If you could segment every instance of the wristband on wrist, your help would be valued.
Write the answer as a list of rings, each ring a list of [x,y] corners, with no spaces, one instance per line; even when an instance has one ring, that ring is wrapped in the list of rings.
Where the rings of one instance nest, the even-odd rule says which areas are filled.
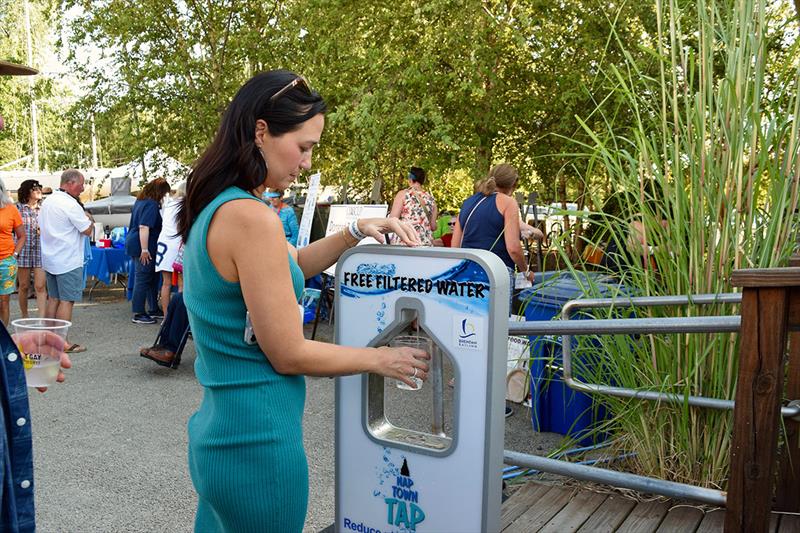
[[[361,241],[368,236],[362,232],[358,229],[357,220],[353,220],[348,226],[348,230],[352,237],[359,241]]]
[[[348,239],[349,231],[346,229],[342,229],[340,233],[348,249],[354,246],[358,242],[357,240],[354,242],[349,239],[351,238],[353,238],[351,234],[349,238]]]

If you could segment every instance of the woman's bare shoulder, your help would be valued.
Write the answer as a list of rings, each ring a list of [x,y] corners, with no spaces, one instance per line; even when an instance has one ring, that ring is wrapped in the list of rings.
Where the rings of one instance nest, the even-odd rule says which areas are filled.
[[[511,196],[506,194],[498,193],[496,196],[496,204],[498,209],[501,213],[505,213],[509,208],[516,210],[519,209],[516,200]]]
[[[249,231],[263,231],[271,226],[278,225],[282,227],[279,217],[264,203],[255,199],[237,199],[226,202],[219,207],[212,220],[212,224],[219,223],[227,228],[235,229],[239,233]]]

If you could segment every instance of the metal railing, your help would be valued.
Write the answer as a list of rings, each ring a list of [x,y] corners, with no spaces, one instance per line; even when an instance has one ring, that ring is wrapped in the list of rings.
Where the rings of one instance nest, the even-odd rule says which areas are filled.
[[[740,316],[717,316],[615,319],[570,320],[578,309],[618,307],[622,308],[683,305],[740,304],[742,297],[740,293],[725,293],[688,296],[634,297],[573,300],[563,306],[561,321],[509,322],[509,335],[562,335],[563,380],[570,388],[583,392],[666,402],[687,403],[694,406],[717,409],[733,409],[735,403],[730,400],[609,386],[601,384],[581,382],[572,373],[572,336],[583,335],[692,333],[715,333],[736,332],[740,330],[741,320]],[[727,492],[578,464],[505,450],[504,461],[508,464],[620,487],[677,498],[686,498],[714,505],[726,506]],[[800,416],[800,403],[796,400],[781,408],[781,415],[797,420]]]
[[[582,309],[617,307],[621,308],[688,305],[741,304],[741,293],[724,293],[687,296],[625,297],[570,300],[562,307],[562,320],[553,321],[509,322],[509,335],[562,335],[563,380],[571,388],[582,392],[606,394],[613,396],[686,404],[698,407],[726,410],[733,410],[734,404],[733,400],[618,387],[580,381],[573,376],[572,365],[572,337],[576,335],[657,334],[682,333],[716,333],[739,332],[741,320],[740,316],[717,316],[605,319],[570,321],[575,312]],[[794,402],[781,408],[781,416],[796,419],[800,418],[800,406]]]
[[[675,498],[688,499],[719,506],[725,506],[727,496],[725,492],[696,486],[606,469],[572,463],[566,461],[505,450],[504,455],[504,463],[537,470],[582,480],[608,484],[617,487],[640,491],[646,493],[653,493]]]

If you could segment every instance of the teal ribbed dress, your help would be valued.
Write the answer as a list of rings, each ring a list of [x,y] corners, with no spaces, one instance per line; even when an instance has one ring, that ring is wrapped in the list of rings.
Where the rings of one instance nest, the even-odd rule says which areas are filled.
[[[199,499],[195,525],[196,532],[293,532],[302,530],[307,509],[308,481],[307,463],[303,445],[302,424],[305,396],[305,377],[278,374],[257,345],[247,345],[244,341],[246,309],[239,283],[228,281],[221,277],[208,256],[206,242],[209,224],[215,211],[225,202],[242,198],[262,201],[238,188],[230,187],[204,208],[193,225],[184,252],[185,289],[184,296],[197,353],[195,373],[204,390],[203,402],[188,423],[190,474]],[[300,298],[304,284],[302,271],[290,255],[289,261],[295,295]]]

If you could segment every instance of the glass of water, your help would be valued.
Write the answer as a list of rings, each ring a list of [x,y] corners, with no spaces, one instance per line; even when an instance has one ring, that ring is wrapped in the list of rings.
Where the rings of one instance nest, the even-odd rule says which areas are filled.
[[[70,321],[42,318],[29,318],[12,321],[15,333],[14,338],[20,350],[28,387],[45,387],[55,384],[60,368],[60,358],[64,348],[58,349],[55,345],[62,344],[54,341],[53,336],[57,336],[65,343],[68,330],[71,325]]]
[[[419,349],[424,351],[430,356],[432,352],[432,342],[430,338],[422,336],[407,335],[399,336],[392,339],[389,344],[390,347],[409,347]],[[396,387],[403,390],[410,390],[417,391],[421,389],[423,382],[421,378],[417,377],[410,377],[415,384],[414,388],[404,382],[399,380],[395,380]]]

